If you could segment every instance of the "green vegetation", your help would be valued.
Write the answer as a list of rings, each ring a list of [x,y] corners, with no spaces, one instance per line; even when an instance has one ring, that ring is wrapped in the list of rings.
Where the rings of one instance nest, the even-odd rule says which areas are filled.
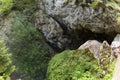
[[[12,6],[12,0],[0,0],[0,14],[2,14],[10,10]]]
[[[43,80],[45,77],[48,61],[50,57],[48,53],[47,47],[45,45],[44,47],[45,43],[41,35],[36,29],[34,26],[34,25],[27,21],[27,18],[19,12],[17,12],[16,15],[15,19],[13,23],[11,37],[10,47],[11,51],[13,54],[14,62],[16,65],[17,71],[25,74],[31,78],[29,79],[39,80]]]
[[[10,40],[9,41],[8,40],[10,49],[11,52],[10,54],[7,47],[5,46],[4,41],[0,39],[0,80],[10,80],[10,76],[13,71],[14,71],[15,67],[15,66],[12,66],[11,61],[11,53],[13,54],[13,64],[17,65],[16,66],[16,72],[24,75],[28,77],[28,80],[42,80],[46,79],[46,74],[47,76],[47,80],[107,80],[111,79],[113,73],[114,67],[115,62],[111,63],[109,63],[109,58],[107,63],[105,60],[104,67],[105,68],[101,68],[101,65],[98,66],[98,60],[94,58],[92,53],[87,49],[83,50],[66,50],[61,53],[56,55],[50,60],[51,56],[51,54],[49,54],[47,46],[45,41],[43,38],[41,33],[37,31],[33,23],[35,19],[32,19],[36,9],[36,0],[0,0],[0,15],[4,15],[5,20],[6,16],[5,14],[8,12],[12,9],[13,13],[12,12],[13,16],[15,12],[15,15],[13,19],[12,17],[11,30],[11,34],[8,35]],[[76,0],[76,4],[77,6],[81,5],[89,7],[88,5],[89,5],[94,9],[97,11],[100,7],[107,10],[103,11],[103,16],[108,16],[110,10],[112,13],[112,10],[116,12],[112,15],[116,15],[116,19],[119,25],[120,21],[120,12],[119,14],[120,8],[120,1],[118,0],[110,0],[107,2],[101,1],[103,0],[98,0],[91,2],[84,2],[83,4],[83,0]],[[108,53],[112,53],[110,51],[111,47],[107,52],[105,48],[103,48],[103,52],[101,50],[101,53],[105,54],[104,52]],[[108,68],[109,66],[108,73],[109,74],[104,75],[103,73],[104,69]],[[65,4],[63,5],[67,5],[71,0],[66,0]],[[5,25],[9,27],[7,24],[7,19],[4,25]],[[108,20],[105,21],[109,22]],[[9,24],[9,20],[8,23]]]
[[[13,71],[14,71],[15,67],[16,66],[12,66],[11,63],[11,53],[9,53],[8,49],[5,45],[3,40],[1,38],[0,40],[0,80],[10,80],[10,76]]]
[[[35,2],[36,4],[35,0],[13,0],[14,4],[13,3],[13,8],[14,8],[21,11],[28,11],[33,10],[37,7],[36,6]]]
[[[104,77],[103,72],[102,67],[101,69],[98,65],[98,63],[97,59],[94,58],[91,52],[87,49],[85,50],[68,50],[64,51],[61,53],[54,56],[49,63],[48,71],[47,72],[47,76],[48,80],[109,80],[111,77],[113,69],[113,64],[112,67],[110,69],[110,74],[108,74],[105,76]]]

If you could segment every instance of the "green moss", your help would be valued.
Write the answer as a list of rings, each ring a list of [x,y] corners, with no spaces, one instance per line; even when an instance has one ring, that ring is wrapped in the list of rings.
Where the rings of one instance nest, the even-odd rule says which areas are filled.
[[[104,80],[111,80],[111,79],[113,75],[115,64],[116,61],[113,61],[109,66],[109,74],[105,75]]]
[[[103,72],[102,67],[101,69],[98,65],[98,63],[97,59],[94,58],[92,53],[87,49],[85,50],[68,50],[64,51],[61,53],[54,56],[49,63],[49,66],[47,72],[47,76],[48,80],[104,80],[103,77],[104,79],[103,75]],[[111,77],[107,77],[110,75],[108,75],[104,78],[107,79]]]
[[[8,49],[5,45],[4,41],[1,39],[0,40],[0,80],[10,80],[10,76],[13,71],[14,71],[15,67],[16,66],[11,66],[11,53],[9,53]]]
[[[0,0],[0,14],[2,14],[9,11],[11,9],[12,5],[12,0]]]
[[[97,60],[95,60],[93,56],[89,50],[76,50],[70,51],[72,50],[67,50],[53,57],[51,61],[50,60],[48,70],[47,72],[48,80],[75,80],[79,79],[82,80],[82,78],[86,76],[88,77],[87,80],[93,76],[94,74],[95,78],[99,77],[96,75],[98,67],[94,64],[97,64]],[[89,73],[89,75],[85,75],[87,74]],[[88,56],[90,57],[87,57]]]

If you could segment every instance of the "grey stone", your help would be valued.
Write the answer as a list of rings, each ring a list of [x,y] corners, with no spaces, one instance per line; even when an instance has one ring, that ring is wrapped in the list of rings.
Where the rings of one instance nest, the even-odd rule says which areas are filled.
[[[106,16],[102,7],[98,8],[98,10],[97,11],[90,6],[86,4],[86,5],[84,8],[82,5],[83,2],[82,1],[77,3],[76,5],[76,1],[78,0],[44,0],[43,3],[44,1],[46,13],[54,17],[60,22],[66,26],[63,27],[67,27],[69,31],[70,30],[72,29],[73,30],[77,29],[81,30],[86,29],[91,31],[95,33],[103,33],[110,34],[111,32],[115,32],[115,16],[112,12],[108,14],[106,12]]]
[[[87,41],[82,45],[78,48],[80,49],[84,49],[88,48],[94,55],[95,58],[99,58],[99,53],[101,45],[101,43],[96,40],[89,40]]]

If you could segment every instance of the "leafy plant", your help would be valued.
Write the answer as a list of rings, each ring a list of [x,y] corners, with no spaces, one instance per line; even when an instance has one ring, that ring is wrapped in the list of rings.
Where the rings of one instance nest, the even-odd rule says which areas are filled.
[[[0,80],[10,80],[10,76],[13,71],[14,71],[15,67],[16,66],[11,66],[11,53],[9,53],[8,49],[5,45],[4,41],[1,39],[0,40]]]

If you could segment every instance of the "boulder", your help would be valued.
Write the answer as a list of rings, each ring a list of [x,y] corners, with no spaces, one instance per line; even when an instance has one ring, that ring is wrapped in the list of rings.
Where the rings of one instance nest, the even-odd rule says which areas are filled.
[[[99,58],[99,53],[101,45],[101,43],[96,40],[89,40],[87,41],[78,48],[80,49],[84,49],[88,48],[94,55],[95,58]]]

